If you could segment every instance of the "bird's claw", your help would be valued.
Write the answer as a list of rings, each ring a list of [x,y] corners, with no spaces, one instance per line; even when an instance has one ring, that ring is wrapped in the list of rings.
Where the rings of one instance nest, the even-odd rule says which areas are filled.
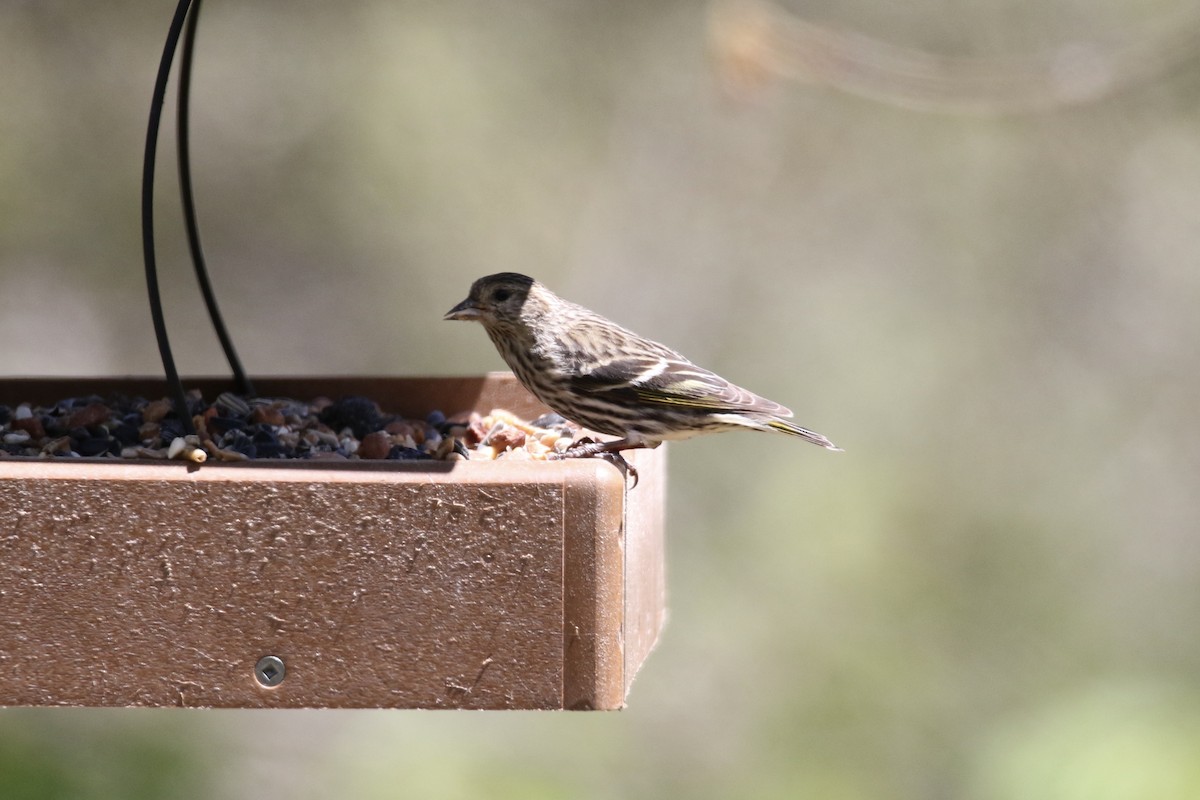
[[[638,485],[639,479],[638,470],[625,459],[619,452],[603,450],[604,443],[595,441],[589,437],[583,437],[572,443],[563,453],[555,453],[548,456],[548,460],[561,460],[569,458],[579,458],[598,457],[617,467],[627,479],[632,476],[634,484],[628,488],[633,490]]]
[[[639,480],[638,470],[623,457],[620,453],[616,452],[606,451],[598,454],[600,458],[614,465],[620,470],[627,480],[632,477],[633,483],[629,490],[635,489],[638,484]]]

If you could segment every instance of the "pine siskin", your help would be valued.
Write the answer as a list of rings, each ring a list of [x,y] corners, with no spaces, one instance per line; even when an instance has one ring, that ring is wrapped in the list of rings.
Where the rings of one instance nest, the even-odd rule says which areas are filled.
[[[792,412],[784,406],[756,395],[696,365],[666,346],[639,336],[578,305],[562,299],[531,278],[517,273],[500,273],[475,280],[466,299],[446,313],[444,320],[478,320],[516,376],[533,395],[558,414],[591,430],[622,438],[607,442],[579,441],[560,457],[606,456],[629,468],[617,453],[627,449],[658,447],[661,442],[739,428],[786,433],[835,451],[839,449],[824,436],[791,423]]]

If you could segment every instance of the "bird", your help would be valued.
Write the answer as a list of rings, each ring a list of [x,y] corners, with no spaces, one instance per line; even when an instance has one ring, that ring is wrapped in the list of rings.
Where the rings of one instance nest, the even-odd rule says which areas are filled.
[[[755,394],[696,364],[666,345],[640,336],[588,309],[559,297],[537,280],[516,272],[502,272],[474,280],[467,297],[444,315],[444,320],[479,321],[516,378],[541,402],[562,417],[597,433],[619,438],[607,441],[579,440],[556,458],[605,457],[626,470],[633,470],[620,454],[624,450],[658,447],[663,441],[686,439],[697,435],[740,429],[776,432],[795,436],[829,450],[840,451],[827,437],[791,422],[792,410]]]

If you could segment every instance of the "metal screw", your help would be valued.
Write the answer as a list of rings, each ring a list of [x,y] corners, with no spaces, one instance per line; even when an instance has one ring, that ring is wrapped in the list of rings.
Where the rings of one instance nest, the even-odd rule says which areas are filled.
[[[255,667],[255,677],[260,684],[266,687],[275,687],[283,682],[286,672],[285,665],[282,659],[276,656],[270,655],[260,658]]]

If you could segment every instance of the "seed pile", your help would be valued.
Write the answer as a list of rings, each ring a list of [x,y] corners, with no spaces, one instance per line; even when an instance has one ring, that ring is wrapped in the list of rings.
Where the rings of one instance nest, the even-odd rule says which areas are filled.
[[[14,407],[0,405],[0,457],[166,459],[241,461],[256,459],[393,460],[544,459],[551,454],[564,452],[574,439],[574,427],[557,415],[549,414],[529,423],[500,408],[486,415],[466,411],[448,416],[436,410],[420,421],[386,413],[370,398],[348,397],[336,401],[322,396],[306,403],[290,399],[244,398],[227,392],[210,405],[195,390],[188,395],[188,406],[197,434],[187,436],[170,400],[95,396],[66,399],[46,408],[24,403]]]

